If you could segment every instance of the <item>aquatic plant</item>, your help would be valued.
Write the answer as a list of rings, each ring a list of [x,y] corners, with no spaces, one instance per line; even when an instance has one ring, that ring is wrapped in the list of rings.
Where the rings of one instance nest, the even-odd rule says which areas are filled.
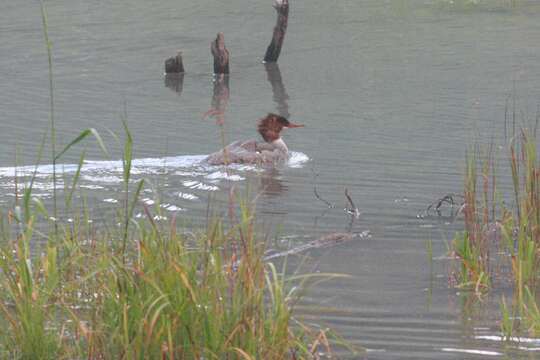
[[[57,218],[57,198],[56,193],[57,189],[56,166],[56,128],[55,121],[54,92],[52,50],[52,44],[49,38],[48,29],[48,19],[45,7],[42,0],[40,0],[40,6],[44,40],[47,52],[48,66],[49,92],[49,111],[51,155],[53,171],[52,175],[53,189],[53,217]]]
[[[512,339],[514,332],[514,314],[512,313],[512,309],[508,307],[505,296],[502,297],[501,304],[501,311],[502,317],[500,327],[501,325],[501,331],[507,339]]]
[[[477,195],[477,167],[478,159],[477,154],[474,152],[467,156],[467,164],[465,173],[464,190],[464,202],[461,210],[464,216],[464,224],[465,230],[456,236],[453,243],[453,250],[455,254],[459,259],[461,266],[457,281],[460,287],[473,288],[477,293],[485,291],[490,288],[490,266],[489,247],[490,249],[489,229],[490,225],[493,220],[490,216],[489,207],[490,181],[490,169],[493,169],[492,156],[488,155],[482,162],[482,200],[478,202]]]
[[[537,279],[540,262],[539,252],[540,238],[540,165],[536,158],[536,139],[530,137],[525,131],[521,133],[521,150],[514,144],[511,148],[511,164],[515,198],[517,208],[512,224],[514,228],[507,228],[507,237],[509,241],[513,240],[514,244],[509,243],[508,247],[511,252],[513,273],[519,289],[523,289],[524,285],[534,286]],[[517,231],[516,236],[510,236],[510,230]],[[517,151],[522,150],[520,156]]]
[[[87,211],[79,211],[70,203],[72,223],[57,221],[58,237],[51,226],[49,234],[41,232],[43,221],[50,218],[47,207],[31,195],[31,187],[26,187],[23,204],[14,208],[11,217],[1,217],[4,242],[0,254],[0,320],[3,325],[0,331],[0,348],[4,356],[23,359],[100,358],[160,358],[255,359],[259,358],[288,359],[313,358],[313,354],[328,347],[327,330],[315,330],[299,322],[293,315],[294,306],[302,293],[302,275],[290,280],[272,264],[264,261],[264,242],[258,242],[252,203],[239,199],[239,213],[229,226],[218,220],[210,220],[206,228],[193,236],[179,233],[174,219],[167,225],[154,221],[150,208],[144,207],[146,220],[134,221],[132,208],[137,207],[139,190],[122,205],[119,214],[128,214],[129,228],[120,219],[121,227],[97,228],[87,220]],[[124,150],[124,181],[128,182],[131,151]],[[82,155],[69,192],[76,187],[84,157]],[[132,138],[126,135],[126,149],[131,146]]]
[[[496,185],[495,163],[490,151],[483,161],[478,161],[476,156],[468,156],[464,190],[465,201],[463,206],[464,222],[464,231],[456,236],[453,245],[453,250],[459,261],[458,282],[460,286],[473,288],[479,293],[488,290],[495,278],[489,269],[494,262],[505,263],[512,273],[513,289],[513,300],[510,307],[504,298],[501,304],[502,319],[500,328],[508,339],[517,331],[526,329],[530,333],[538,334],[540,330],[540,314],[537,303],[537,293],[540,276],[540,164],[537,158],[536,138],[530,135],[524,128],[510,146],[509,164],[513,188],[513,206],[509,207],[501,201]],[[477,192],[477,166],[480,162],[482,167],[480,176],[482,180],[481,195]]]
[[[540,277],[540,164],[537,159],[536,138],[529,135],[527,131],[523,130],[520,135],[520,140],[512,142],[510,160],[515,202],[516,206],[512,214],[503,225],[502,230],[506,243],[506,247],[510,255],[511,265],[514,282],[514,310],[521,319],[521,326],[534,334],[538,334],[540,330],[540,319],[537,302],[538,281]]]

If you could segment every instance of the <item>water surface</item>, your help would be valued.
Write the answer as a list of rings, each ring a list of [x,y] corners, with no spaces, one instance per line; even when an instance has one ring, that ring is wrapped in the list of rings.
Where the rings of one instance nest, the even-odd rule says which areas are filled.
[[[231,188],[259,193],[259,218],[265,229],[273,229],[281,243],[301,244],[334,231],[370,232],[372,237],[312,254],[312,271],[350,273],[351,278],[327,282],[314,288],[305,302],[317,308],[301,309],[306,319],[336,328],[350,342],[368,347],[368,359],[418,359],[537,358],[538,340],[505,346],[498,340],[498,310],[501,288],[480,304],[449,286],[447,247],[459,225],[447,218],[417,217],[436,197],[461,190],[465,150],[475,140],[496,143],[502,155],[515,129],[535,117],[540,97],[540,6],[534,1],[519,0],[514,8],[506,1],[481,1],[474,6],[465,1],[377,0],[308,1],[292,0],[289,27],[278,68],[266,68],[261,62],[276,18],[270,1],[232,1],[48,0],[49,30],[53,46],[56,117],[60,145],[65,145],[86,127],[96,127],[109,147],[111,158],[106,158],[90,139],[81,183],[93,209],[108,209],[121,199],[120,147],[108,131],[122,134],[120,118],[125,111],[135,142],[135,179],[147,178],[153,186],[144,191],[144,201],[150,205],[160,200],[165,218],[175,215],[189,223],[204,224],[208,197],[224,207]],[[4,2],[0,14],[0,114],[3,126],[0,135],[0,202],[4,207],[13,202],[13,164],[32,165],[36,159],[39,143],[49,123],[47,62],[38,2]],[[285,139],[295,156],[288,165],[273,169],[238,167],[229,172],[199,164],[203,156],[221,147],[223,129],[226,142],[255,137],[255,121],[269,111],[282,113],[307,127],[286,132]],[[232,58],[227,100],[226,88],[213,89],[209,43],[222,30]],[[187,74],[176,80],[163,77],[163,60],[179,51],[183,51]],[[39,167],[36,194],[46,198],[51,196],[50,167]],[[344,189],[348,189],[362,214],[354,222],[342,209],[347,206]],[[83,145],[62,157],[65,173],[72,173]],[[225,110],[223,127],[203,114],[217,105]],[[331,210],[313,194],[315,184],[321,197],[337,206]],[[516,115],[505,118],[505,110]],[[433,256],[427,250],[431,240]]]

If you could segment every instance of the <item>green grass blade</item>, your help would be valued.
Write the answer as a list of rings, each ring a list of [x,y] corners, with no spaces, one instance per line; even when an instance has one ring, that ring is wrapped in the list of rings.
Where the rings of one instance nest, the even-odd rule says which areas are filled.
[[[104,154],[105,154],[109,157],[108,151],[101,137],[97,131],[93,128],[89,128],[84,130],[73,140],[69,144],[65,146],[63,150],[58,153],[55,158],[56,161],[60,159],[62,155],[63,155],[73,146],[84,140],[87,136],[91,135],[95,138],[97,142]]]

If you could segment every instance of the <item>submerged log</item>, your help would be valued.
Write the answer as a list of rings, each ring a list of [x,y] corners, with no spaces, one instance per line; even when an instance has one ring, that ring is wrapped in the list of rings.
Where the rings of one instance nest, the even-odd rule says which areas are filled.
[[[224,33],[218,33],[216,38],[211,44],[211,52],[214,58],[214,74],[229,74],[229,53],[225,46],[224,39]]]
[[[165,73],[168,74],[176,74],[183,73],[185,72],[182,59],[182,54],[183,53],[179,52],[178,53],[175,57],[168,58],[165,62]]]
[[[323,236],[316,240],[310,242],[306,244],[300,245],[291,249],[271,254],[267,254],[264,258],[265,262],[271,260],[292,255],[296,255],[310,250],[327,248],[337,246],[341,244],[355,240],[371,239],[371,233],[368,229],[359,233],[333,233]]]
[[[264,62],[277,62],[278,58],[280,54],[286,32],[288,23],[289,5],[288,0],[275,0],[273,6],[277,12],[277,19],[275,27],[274,27],[272,40],[267,49],[264,58]]]
[[[276,251],[270,250],[265,253],[263,260],[267,262],[275,259],[282,258],[294,255],[298,255],[312,250],[329,248],[353,241],[370,239],[372,236],[370,230],[365,230],[359,233],[353,233],[349,232],[345,233],[332,233],[321,237],[308,243],[283,251]],[[236,270],[240,264],[241,259],[236,261],[232,265],[232,269]]]

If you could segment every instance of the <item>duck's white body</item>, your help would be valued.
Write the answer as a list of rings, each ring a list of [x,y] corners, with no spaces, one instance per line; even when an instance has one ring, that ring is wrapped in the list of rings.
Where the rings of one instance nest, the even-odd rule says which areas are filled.
[[[287,161],[289,156],[287,146],[283,140],[280,138],[271,142],[260,142],[255,140],[241,141],[237,141],[230,144],[223,149],[210,155],[206,158],[206,162],[212,165],[220,165],[236,163],[249,164],[272,164]]]
[[[273,114],[269,114],[264,118],[260,119],[258,123],[258,131],[263,138],[264,142],[253,140],[243,141],[237,141],[232,143],[221,150],[208,156],[205,161],[212,165],[220,165],[236,163],[259,164],[272,164],[287,161],[289,155],[287,146],[280,135],[281,131],[285,128],[292,128],[303,127],[303,125],[291,123],[285,118],[279,115]]]

